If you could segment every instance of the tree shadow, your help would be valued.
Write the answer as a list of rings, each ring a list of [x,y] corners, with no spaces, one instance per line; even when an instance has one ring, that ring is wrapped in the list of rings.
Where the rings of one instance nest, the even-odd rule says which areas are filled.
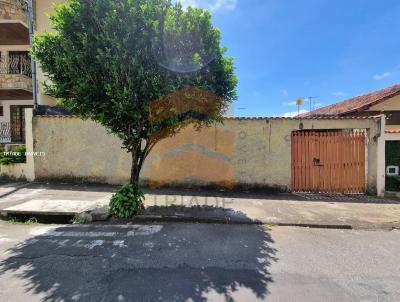
[[[261,224],[263,222],[250,217],[243,212],[230,208],[228,204],[223,207],[217,204],[213,205],[180,205],[172,204],[167,206],[148,206],[138,215],[134,217],[134,220],[141,221],[142,218],[146,219],[150,216],[156,221],[159,216],[161,220],[184,222],[190,222],[194,221],[198,222],[221,223],[248,224],[256,223]]]
[[[153,225],[127,225],[121,226],[111,225],[88,225],[59,227],[27,240],[15,246],[8,251],[9,257],[0,262],[0,274],[8,280],[16,278],[22,280],[25,284],[22,292],[43,296],[42,301],[231,301],[249,301],[264,300],[268,294],[268,284],[273,281],[269,272],[270,265],[277,259],[269,229],[259,225],[166,224],[158,226],[158,232]],[[6,282],[1,282],[0,289],[4,299],[11,298],[17,288],[9,288],[17,282],[10,282],[8,288]]]

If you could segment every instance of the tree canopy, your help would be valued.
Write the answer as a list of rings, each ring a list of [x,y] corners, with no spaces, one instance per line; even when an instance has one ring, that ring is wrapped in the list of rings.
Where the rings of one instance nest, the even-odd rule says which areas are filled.
[[[211,15],[208,11],[198,8],[183,9],[182,4],[164,0],[71,0],[65,4],[58,5],[51,19],[55,31],[34,36],[32,53],[49,79],[45,84],[46,92],[60,100],[61,104],[73,113],[96,121],[121,138],[123,145],[132,155],[131,183],[137,183],[142,163],[157,141],[177,133],[181,127],[191,123],[201,127],[220,120],[222,115],[236,96],[237,79],[234,72],[233,58],[225,56],[226,49],[220,46],[221,36],[220,31],[212,25]]]

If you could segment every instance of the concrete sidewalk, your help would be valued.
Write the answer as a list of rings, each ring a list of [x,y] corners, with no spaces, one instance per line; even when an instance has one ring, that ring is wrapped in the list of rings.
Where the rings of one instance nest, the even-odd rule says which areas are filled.
[[[400,228],[400,201],[393,199],[387,199],[364,196],[354,196],[309,194],[301,195],[283,193],[279,194],[246,192],[237,193],[217,191],[173,190],[152,190],[146,192],[145,210],[141,214],[134,217],[134,221],[187,221],[229,223],[252,223],[335,228],[376,229],[387,229]],[[90,214],[94,220],[101,220],[108,217],[107,206],[115,187],[104,185],[82,185],[60,184],[32,183],[17,186],[0,199],[0,212],[4,215],[20,214],[31,215],[69,215]],[[9,186],[3,190],[11,190]]]
[[[255,196],[254,198],[236,197],[186,196],[154,194],[146,196],[146,210],[142,214],[135,217],[136,220],[147,219],[161,220],[200,221],[235,223],[256,223],[280,225],[301,226],[333,228],[374,229],[400,229],[400,203],[395,200],[356,196],[351,197],[343,196],[306,195],[284,194],[276,194],[261,196]]]

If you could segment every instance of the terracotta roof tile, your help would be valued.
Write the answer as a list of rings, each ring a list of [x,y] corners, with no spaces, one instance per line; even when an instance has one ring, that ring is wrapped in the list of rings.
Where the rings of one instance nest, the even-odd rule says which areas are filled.
[[[224,120],[343,120],[356,119],[360,120],[369,119],[380,119],[383,115],[361,116],[338,116],[320,115],[320,116],[298,117],[282,117],[276,116],[270,117],[266,116],[262,117],[225,117]],[[78,115],[46,115],[38,114],[34,117],[41,118],[74,118],[81,119]]]
[[[356,119],[360,120],[367,119],[379,119],[383,116],[381,115],[365,116],[338,116],[324,115],[320,115],[318,116],[296,117],[275,117],[277,116],[271,117],[266,116],[264,117],[227,117],[224,119],[229,120],[343,120]]]
[[[400,95],[400,83],[392,86],[388,87],[369,93],[351,98],[344,101],[323,107],[302,115],[302,117],[324,115],[340,115],[352,112],[358,111],[362,111],[367,108],[397,95]]]

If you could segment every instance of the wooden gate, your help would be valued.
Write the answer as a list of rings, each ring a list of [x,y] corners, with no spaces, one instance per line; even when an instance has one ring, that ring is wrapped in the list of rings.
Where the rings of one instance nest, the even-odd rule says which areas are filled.
[[[343,130],[338,131],[334,130],[327,131],[321,130],[308,130],[304,131],[294,131],[291,138],[292,146],[292,190],[296,192],[346,193],[365,193],[365,136],[364,132],[360,132]]]

